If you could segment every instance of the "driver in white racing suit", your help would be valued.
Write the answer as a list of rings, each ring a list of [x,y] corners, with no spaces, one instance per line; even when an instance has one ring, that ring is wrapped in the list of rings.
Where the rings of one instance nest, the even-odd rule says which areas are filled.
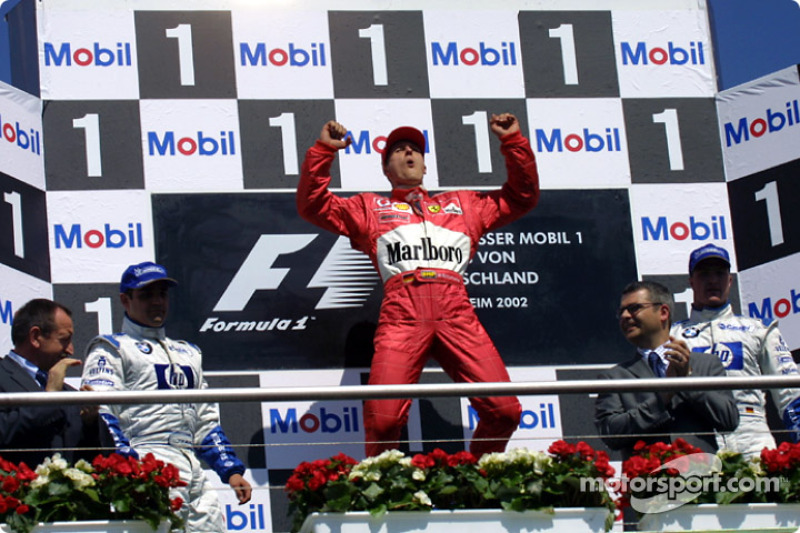
[[[226,531],[218,498],[201,465],[199,457],[233,488],[240,504],[248,502],[251,496],[251,486],[244,478],[245,466],[237,457],[220,425],[217,404],[202,403],[194,404],[161,403],[134,405],[110,405],[101,407],[101,415],[113,433],[118,454],[141,457],[148,453],[179,468],[181,478],[188,486],[172,489],[171,497],[179,497],[185,502],[178,513],[185,521],[185,531],[219,533]],[[88,346],[82,381],[97,391],[136,390],[201,389],[208,387],[203,375],[201,350],[189,342],[167,338],[163,326],[168,310],[168,288],[177,284],[160,264],[147,262],[128,267],[122,277],[120,295],[125,312],[121,334],[97,336]]]
[[[719,356],[728,376],[797,375],[798,370],[791,354],[778,329],[777,322],[767,319],[762,320],[735,315],[728,300],[732,281],[729,256],[726,250],[713,244],[708,244],[693,251],[689,262],[690,282],[694,295],[690,319],[673,324],[671,335],[686,342],[694,352],[712,353]],[[768,426],[765,409],[766,399],[763,391],[757,389],[733,390],[739,408],[740,424],[734,432],[718,437],[721,447],[757,458],[763,448],[774,448],[776,444]],[[771,389],[772,398],[793,441],[797,442],[800,437],[800,388]]]

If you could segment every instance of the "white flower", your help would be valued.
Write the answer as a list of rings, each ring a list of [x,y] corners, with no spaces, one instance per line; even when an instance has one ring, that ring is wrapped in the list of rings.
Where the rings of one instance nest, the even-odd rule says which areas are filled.
[[[482,456],[478,463],[479,467],[486,470],[490,474],[503,471],[510,467],[531,469],[538,474],[543,474],[552,464],[552,458],[544,452],[538,451],[533,451],[523,448],[516,448],[503,453],[496,453],[486,454]]]
[[[30,487],[36,489],[47,485],[50,481],[49,477],[40,474],[38,477],[31,481]],[[38,468],[37,471],[38,474]]]
[[[415,468],[412,472],[412,479],[416,480],[417,481],[424,481],[426,478],[424,471],[418,468]]]
[[[68,468],[68,462],[60,456],[57,452],[52,459],[52,468],[55,470],[64,470]]]
[[[400,462],[405,456],[404,453],[398,450],[393,449],[391,450],[387,450],[382,453],[374,458],[376,464],[383,466],[391,466],[392,464]]]
[[[756,457],[751,457],[748,462],[749,464],[749,468],[752,473],[757,476],[761,475],[765,475],[766,473],[762,467],[760,459]]]
[[[35,472],[40,476],[49,476],[50,473],[66,469],[68,464],[61,456],[58,452],[51,457],[47,457],[36,469]]]
[[[383,470],[387,470],[396,464],[404,465],[406,460],[404,453],[398,450],[387,450],[377,456],[366,458],[354,467],[348,476],[349,480],[360,478],[369,481],[377,481],[381,479]],[[410,465],[410,459],[408,459],[408,465]]]
[[[83,459],[80,459],[75,465],[74,467],[86,473],[93,473],[94,469],[90,463]]]
[[[376,481],[380,480],[381,476],[381,471],[377,469],[362,468],[363,463],[355,466],[348,475],[348,480],[352,481],[358,478],[364,479],[366,481]]]
[[[75,487],[79,490],[95,485],[95,481],[90,475],[75,468],[69,468],[64,471],[64,476],[72,480]]]
[[[429,497],[424,491],[420,490],[413,494],[413,500],[423,505],[432,506],[432,502]]]
[[[366,481],[379,481],[381,478],[381,471],[368,471],[355,475],[354,476],[352,471],[348,478],[348,479],[352,480],[359,477]]]
[[[502,453],[495,452],[493,453],[485,454],[479,459],[478,464],[481,468],[485,468],[500,463],[504,463],[506,460],[506,454]]]

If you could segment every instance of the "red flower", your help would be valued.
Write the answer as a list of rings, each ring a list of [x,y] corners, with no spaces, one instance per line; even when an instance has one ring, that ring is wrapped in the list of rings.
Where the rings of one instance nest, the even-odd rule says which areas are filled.
[[[478,460],[473,454],[467,451],[460,451],[450,456],[447,460],[448,466],[456,466],[463,465],[476,464]]]
[[[589,445],[583,441],[577,442],[576,448],[577,452],[581,455],[581,458],[591,460],[594,456],[595,452],[593,448]]]
[[[13,493],[19,488],[20,484],[17,478],[13,476],[6,476],[2,482],[2,490],[8,493]]]
[[[170,505],[171,509],[173,512],[177,512],[182,506],[184,502],[182,498],[180,497],[175,497],[174,499],[170,500]]]
[[[21,481],[31,481],[37,478],[38,476],[35,471],[31,470],[24,462],[20,464],[19,468],[16,473],[16,477]]]
[[[30,509],[28,505],[23,504],[18,506],[15,510],[16,514],[20,514],[20,515],[28,513]]]
[[[595,461],[595,468],[597,469],[601,476],[607,479],[613,477],[615,473],[615,469],[610,465],[609,460],[608,454],[604,451],[597,451],[597,457]]]
[[[302,480],[295,474],[290,477],[287,481],[285,486],[285,490],[289,492],[296,492],[301,490],[305,488],[305,484],[303,480]]]
[[[411,464],[418,468],[423,469],[431,468],[435,466],[436,462],[432,456],[420,454],[417,454],[412,457]]]
[[[313,473],[312,478],[308,482],[308,486],[310,490],[315,491],[317,490],[325,484],[327,480],[324,474],[318,471]]]
[[[165,464],[161,461],[157,460],[152,453],[147,453],[139,464],[142,473],[148,474],[158,469]],[[172,465],[166,465],[169,466],[174,466]]]
[[[771,450],[766,448],[761,451],[761,459],[765,469],[770,473],[777,474],[790,474],[800,467],[800,444],[793,444],[786,442],[782,442],[777,449]]]
[[[348,465],[352,466],[358,464],[358,461],[351,457],[343,453],[340,453],[332,458],[332,461],[340,463],[344,465]]]
[[[563,440],[558,440],[551,444],[547,452],[554,455],[564,457],[562,456],[570,455],[576,452],[576,446],[568,443]]]

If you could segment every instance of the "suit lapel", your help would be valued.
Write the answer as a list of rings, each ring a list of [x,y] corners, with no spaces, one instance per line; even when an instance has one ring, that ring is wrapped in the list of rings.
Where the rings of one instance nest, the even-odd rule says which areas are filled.
[[[635,377],[640,378],[652,378],[656,377],[656,376],[649,365],[639,353],[637,352],[635,359],[631,360],[630,365],[628,369]]]
[[[38,385],[24,369],[18,364],[7,356],[0,360],[0,364],[9,382],[13,382],[18,388],[20,392],[38,392],[42,390]],[[15,392],[13,391],[5,391],[8,392]]]

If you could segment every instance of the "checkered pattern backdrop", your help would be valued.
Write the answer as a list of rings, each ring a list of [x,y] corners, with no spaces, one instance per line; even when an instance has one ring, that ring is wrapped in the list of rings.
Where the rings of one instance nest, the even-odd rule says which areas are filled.
[[[7,348],[12,311],[32,297],[53,297],[74,309],[78,350],[93,336],[119,327],[118,278],[127,264],[156,259],[181,283],[173,296],[169,334],[201,345],[213,387],[363,383],[381,295],[379,279],[346,240],[320,231],[297,217],[293,194],[304,153],[329,118],[346,124],[354,141],[333,165],[334,185],[343,195],[362,190],[388,191],[379,162],[387,132],[401,124],[423,129],[428,140],[426,183],[429,189],[498,187],[505,179],[505,166],[487,122],[492,113],[510,111],[519,118],[537,156],[543,192],[540,205],[524,218],[487,236],[466,277],[473,303],[517,381],[592,378],[598,365],[615,363],[630,353],[613,317],[621,287],[635,279],[659,280],[675,291],[678,319],[685,317],[691,297],[686,270],[689,250],[712,240],[735,253],[733,307],[748,315],[779,318],[791,349],[800,348],[800,297],[797,279],[800,224],[787,199],[798,197],[798,72],[793,67],[748,86],[717,94],[707,14],[702,2],[660,0],[634,10],[626,2],[579,2],[570,10],[551,10],[542,2],[492,4],[440,2],[383,11],[366,2],[302,2],[280,7],[249,7],[223,2],[144,2],[115,7],[100,1],[37,3],[40,98],[0,85],[0,189],[0,269],[2,276],[0,340]],[[308,402],[288,404],[223,404],[223,423],[249,463],[253,482],[262,487],[280,484],[294,464],[343,450],[360,456],[360,402]],[[591,399],[585,396],[560,403],[558,397],[525,397],[523,425],[514,437],[517,444],[543,448],[562,435],[592,435]],[[444,399],[429,409],[416,407],[408,431],[411,439],[468,438],[475,421],[465,401]],[[226,503],[230,530],[285,530],[283,495],[273,490],[245,509]],[[441,382],[441,373],[431,370],[424,379]]]

